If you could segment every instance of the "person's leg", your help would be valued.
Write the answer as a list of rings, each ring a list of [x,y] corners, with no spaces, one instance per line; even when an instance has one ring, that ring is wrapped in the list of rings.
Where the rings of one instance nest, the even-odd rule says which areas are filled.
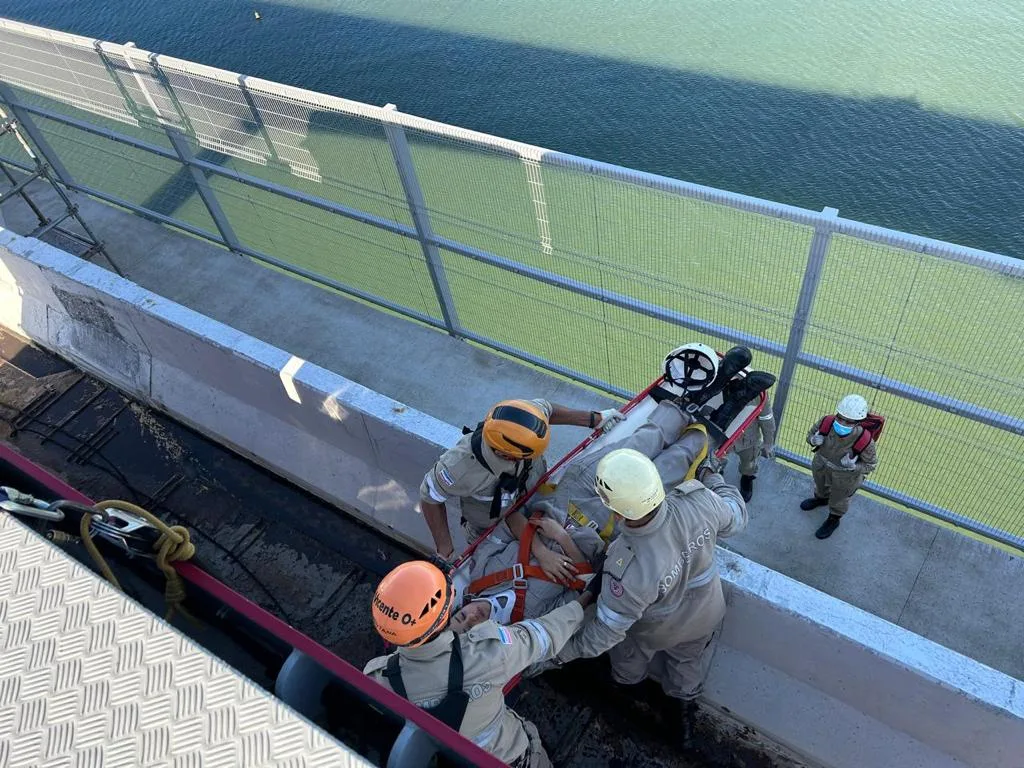
[[[552,764],[547,754],[535,725],[530,720],[524,720],[524,725],[529,741],[529,746],[525,755],[526,760],[521,764],[530,768],[551,768]],[[512,765],[516,765],[519,761],[515,761]]]
[[[831,477],[832,472],[824,465],[816,461],[812,461],[812,475],[814,486],[814,493],[813,497],[803,500],[800,504],[801,509],[808,511],[827,504],[830,495]]]
[[[842,518],[848,511],[851,499],[862,483],[863,477],[860,473],[844,473],[834,472],[831,479],[828,500],[829,515],[815,534],[818,539],[828,538],[840,524]]]
[[[705,431],[692,426],[686,429],[680,438],[652,458],[665,488],[672,488],[682,483],[688,474],[694,462],[701,460],[707,455],[709,448],[707,435]]]
[[[736,451],[739,458],[740,490],[744,501],[749,501],[752,497],[754,480],[757,474],[760,452],[760,446],[755,443]]]
[[[640,452],[652,459],[661,451],[676,441],[688,420],[677,406],[667,401],[657,404],[644,423],[629,436],[619,441],[609,449],[629,448]]]
[[[662,684],[666,695],[683,700],[694,700],[700,696],[714,656],[721,627],[721,623],[710,634],[696,640],[680,644],[665,651],[665,674]]]
[[[655,652],[645,648],[633,638],[627,635],[625,639],[609,651],[609,659],[611,663],[611,674],[613,680],[621,685],[635,685],[646,679],[648,666]]]

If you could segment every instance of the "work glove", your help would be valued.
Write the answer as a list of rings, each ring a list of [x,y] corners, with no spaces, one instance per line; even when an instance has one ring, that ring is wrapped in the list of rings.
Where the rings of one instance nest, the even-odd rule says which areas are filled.
[[[597,571],[587,584],[583,591],[590,594],[592,597],[592,602],[596,604],[601,591],[603,583],[603,574],[599,571]]]
[[[848,453],[840,459],[840,463],[843,467],[851,469],[854,468],[857,460],[855,456],[851,453]]]
[[[813,446],[821,446],[824,442],[826,436],[816,433],[810,438],[809,443]]]
[[[696,477],[699,481],[703,482],[708,475],[713,474],[720,474],[725,466],[725,462],[712,454],[707,457],[698,467],[696,473]]]
[[[595,427],[605,433],[609,431],[618,423],[626,419],[625,415],[616,409],[610,408],[598,412],[599,418]]]
[[[761,448],[760,453],[762,457],[770,459],[774,458],[775,454],[775,448],[774,444],[770,443],[764,443]]]

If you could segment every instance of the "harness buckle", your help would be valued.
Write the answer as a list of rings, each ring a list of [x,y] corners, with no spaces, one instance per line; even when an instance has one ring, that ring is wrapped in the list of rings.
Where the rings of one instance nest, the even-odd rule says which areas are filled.
[[[599,532],[599,527],[595,520],[587,520],[586,527],[591,529],[596,532]]]
[[[514,589],[525,589],[528,587],[528,583],[525,577],[524,566],[520,563],[513,564],[513,577],[512,581]]]

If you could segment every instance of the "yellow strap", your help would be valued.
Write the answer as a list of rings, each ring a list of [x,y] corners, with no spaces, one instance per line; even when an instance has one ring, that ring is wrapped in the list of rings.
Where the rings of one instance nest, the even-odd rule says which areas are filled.
[[[189,614],[180,606],[185,597],[184,581],[170,563],[188,560],[195,554],[195,548],[191,541],[188,529],[181,525],[170,526],[148,511],[130,502],[119,500],[105,500],[93,506],[99,512],[109,509],[116,509],[136,515],[143,518],[157,529],[161,534],[155,545],[157,565],[166,577],[165,598],[168,608],[164,619],[169,621],[176,609],[191,620]],[[122,587],[92,540],[90,527],[94,514],[83,515],[80,527],[80,532],[83,543],[102,573],[114,586],[123,591]]]
[[[690,430],[699,431],[705,435],[705,442],[698,454],[690,465],[684,478],[684,482],[690,480],[695,479],[697,469],[702,462],[707,458],[708,452],[708,437],[706,425],[699,423],[693,423],[686,427],[683,432],[683,436]]]
[[[573,502],[569,502],[567,511],[569,515],[576,523],[582,527],[590,527],[591,521]],[[605,543],[609,541],[614,532],[615,518],[613,514],[610,514],[608,520],[603,528],[598,534]]]

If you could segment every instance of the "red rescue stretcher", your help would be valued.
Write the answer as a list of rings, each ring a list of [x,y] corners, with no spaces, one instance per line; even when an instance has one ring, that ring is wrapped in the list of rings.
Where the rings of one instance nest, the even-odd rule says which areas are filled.
[[[528,525],[520,541],[518,563],[512,568],[470,582],[471,559],[478,546],[511,514],[518,514],[541,489],[549,490],[555,486],[573,461],[580,460],[607,443],[622,440],[643,424],[659,402],[683,395],[683,389],[663,374],[620,409],[626,418],[606,433],[597,429],[549,468],[539,481],[511,505],[498,521],[468,546],[452,564],[450,572],[455,592],[454,609],[461,607],[467,596],[475,596],[501,584],[511,582],[516,592],[516,604],[512,616],[513,623],[521,618],[529,578],[549,579],[539,567],[530,564],[530,552],[535,525]],[[737,414],[725,429],[721,430],[706,421],[703,414],[712,411],[723,403],[722,393],[716,394],[701,409],[699,420],[707,426],[709,432],[716,432],[719,443],[713,454],[722,459],[745,431],[757,420],[767,401],[767,394],[762,392]],[[580,575],[592,573],[589,563],[576,563]],[[568,587],[581,591],[586,583],[577,577]],[[505,687],[506,694],[518,684],[518,676]],[[737,377],[744,377],[751,371],[749,366],[738,372]]]

